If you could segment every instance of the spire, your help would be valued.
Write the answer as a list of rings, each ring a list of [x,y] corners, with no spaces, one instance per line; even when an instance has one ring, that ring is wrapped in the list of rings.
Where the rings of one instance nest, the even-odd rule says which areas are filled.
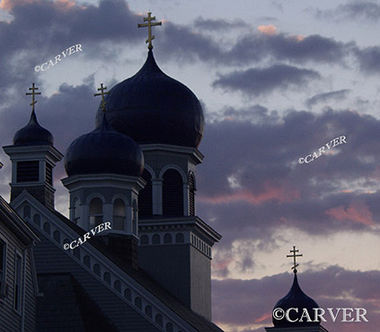
[[[148,49],[150,50],[153,48],[152,41],[155,37],[152,33],[152,26],[161,26],[162,24],[162,22],[161,21],[157,22],[152,22],[157,19],[156,18],[155,16],[151,16],[151,12],[148,12],[148,16],[143,18],[144,22],[148,22],[149,23],[138,24],[138,28],[144,27],[148,27],[148,39],[147,37],[146,43],[148,43]]]
[[[293,266],[290,268],[293,270],[294,274],[297,274],[297,269],[296,269],[299,265],[296,260],[297,257],[301,257],[304,255],[300,254],[295,254],[299,252],[299,250],[296,250],[296,246],[293,246],[293,250],[290,250],[291,255],[288,255],[285,257],[289,258],[293,258]]]
[[[26,95],[31,95],[32,97],[32,103],[29,105],[32,106],[32,115],[34,112],[35,107],[33,106],[38,102],[35,100],[35,96],[37,95],[41,95],[41,92],[34,92],[40,88],[35,87],[35,83],[32,83],[32,87],[28,89],[32,91],[33,92],[26,93]],[[35,115],[34,116],[35,118]]]

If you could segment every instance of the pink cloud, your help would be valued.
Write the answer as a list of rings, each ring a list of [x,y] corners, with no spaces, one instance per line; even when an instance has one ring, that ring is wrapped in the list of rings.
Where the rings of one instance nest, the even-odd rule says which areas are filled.
[[[264,314],[255,320],[255,323],[260,323],[266,321],[270,321],[268,320],[272,317],[272,313],[266,313]]]
[[[257,30],[262,33],[266,35],[275,35],[277,32],[277,27],[271,24],[269,25],[261,25],[257,27]]]
[[[331,217],[337,220],[342,221],[346,220],[370,226],[374,225],[374,222],[372,213],[366,204],[362,202],[352,202],[347,209],[343,206],[339,206],[334,208],[328,209],[325,213]]]
[[[233,192],[229,194],[223,194],[216,196],[211,197],[203,196],[199,196],[199,201],[209,204],[225,204],[239,202],[244,202],[255,205],[258,205],[271,200],[276,200],[282,203],[294,201],[296,199],[300,196],[297,190],[290,190],[282,186],[277,187],[273,185],[265,184],[263,192],[255,194],[246,189]]]

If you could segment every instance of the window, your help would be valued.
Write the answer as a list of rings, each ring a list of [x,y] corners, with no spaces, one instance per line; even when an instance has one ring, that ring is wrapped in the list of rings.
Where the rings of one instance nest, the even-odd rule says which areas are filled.
[[[53,185],[52,167],[49,163],[46,163],[46,182],[51,185]]]
[[[167,232],[164,236],[164,243],[167,244],[172,243],[172,235],[168,233]]]
[[[132,232],[137,235],[137,209],[138,211],[137,205],[137,201],[135,200],[133,200],[132,211]]]
[[[184,234],[182,233],[177,233],[176,236],[176,243],[184,243]],[[195,238],[192,238],[192,242],[193,240]],[[193,241],[192,243],[194,243]]]
[[[140,244],[143,245],[149,244],[149,237],[146,235],[142,235],[140,238]]]
[[[16,172],[17,178],[17,182],[35,182],[39,180],[39,161],[20,161],[18,162],[17,163],[17,174]]]
[[[195,214],[195,190],[196,192],[195,179],[194,174],[191,172],[189,172],[188,177],[189,195],[189,214],[190,216],[194,216]]]
[[[139,215],[142,217],[147,217],[152,216],[152,207],[153,203],[152,198],[152,178],[150,173],[145,169],[142,175],[142,177],[146,182],[146,184],[144,188],[140,191],[139,196],[139,208],[140,206]]]
[[[93,198],[90,203],[90,226],[91,228],[96,226],[102,223],[103,221],[103,203],[101,199],[99,198]]]
[[[5,294],[5,286],[6,266],[6,243],[0,239],[0,298],[4,296]]]
[[[121,199],[117,199],[114,201],[113,208],[113,229],[118,230],[124,230],[124,226],[126,218],[126,210],[124,201]]]
[[[164,173],[163,180],[163,214],[166,216],[183,216],[183,185],[182,178],[178,171],[173,169],[169,169]]]
[[[14,309],[19,312],[20,312],[21,308],[21,302],[22,282],[22,257],[18,254],[16,252],[15,265],[15,269],[14,290]]]
[[[80,218],[80,204],[79,199],[75,198],[74,201],[73,205],[74,211],[74,218],[73,220],[75,224],[77,224]]]
[[[152,244],[160,244],[161,240],[160,242],[160,236],[158,234],[154,234],[152,238]]]

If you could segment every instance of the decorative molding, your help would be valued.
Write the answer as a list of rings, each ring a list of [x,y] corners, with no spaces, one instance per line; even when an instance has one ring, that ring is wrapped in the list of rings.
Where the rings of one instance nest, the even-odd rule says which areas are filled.
[[[24,218],[27,223],[42,233],[54,244],[66,254],[76,261],[104,285],[126,303],[161,331],[166,331],[166,324],[173,325],[173,332],[191,332],[197,330],[163,304],[160,300],[144,288],[88,242],[85,244],[73,250],[63,251],[63,245],[67,239],[74,239],[79,235],[67,225],[64,224],[58,217],[48,210],[39,202],[25,191],[12,202],[13,207],[20,212],[25,205],[31,206],[31,217],[38,213],[42,216],[40,224],[34,223],[32,217]],[[162,325],[156,322],[156,316],[162,315],[157,321],[162,321]]]

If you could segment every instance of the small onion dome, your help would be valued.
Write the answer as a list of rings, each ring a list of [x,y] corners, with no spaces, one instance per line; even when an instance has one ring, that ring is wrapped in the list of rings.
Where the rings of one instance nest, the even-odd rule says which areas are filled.
[[[54,142],[53,136],[48,130],[44,128],[38,123],[36,115],[33,109],[30,119],[26,126],[17,131],[13,139],[14,145],[53,145],[53,140]]]
[[[67,150],[65,157],[65,168],[68,176],[87,174],[109,173],[133,176],[141,176],[144,166],[144,160],[142,152],[137,143],[129,137],[116,131],[109,125],[104,116],[100,127],[91,132],[81,136],[73,141]]]
[[[298,283],[297,276],[295,272],[293,284],[288,294],[277,302],[274,309],[279,308],[283,309],[285,312],[291,308],[296,308],[298,312],[294,309],[289,312],[290,320],[295,321],[300,319],[304,310],[306,309],[310,318],[313,322],[307,322],[308,318],[304,315],[301,322],[292,322],[288,321],[285,316],[281,320],[277,320],[272,316],[272,320],[275,327],[296,327],[319,326],[321,322],[314,322],[315,314],[313,308],[319,308],[318,304],[311,298],[306,295],[301,289]]]
[[[112,88],[106,97],[107,111],[106,115],[107,119],[114,129],[122,133],[127,134],[140,144],[165,144],[192,147],[198,147],[202,137],[204,124],[204,117],[202,108],[198,99],[191,90],[181,83],[165,74],[158,66],[154,58],[152,50],[149,50],[147,60],[141,69],[133,76],[121,82]],[[102,123],[102,111],[101,106],[98,111],[96,121],[98,127]]]

